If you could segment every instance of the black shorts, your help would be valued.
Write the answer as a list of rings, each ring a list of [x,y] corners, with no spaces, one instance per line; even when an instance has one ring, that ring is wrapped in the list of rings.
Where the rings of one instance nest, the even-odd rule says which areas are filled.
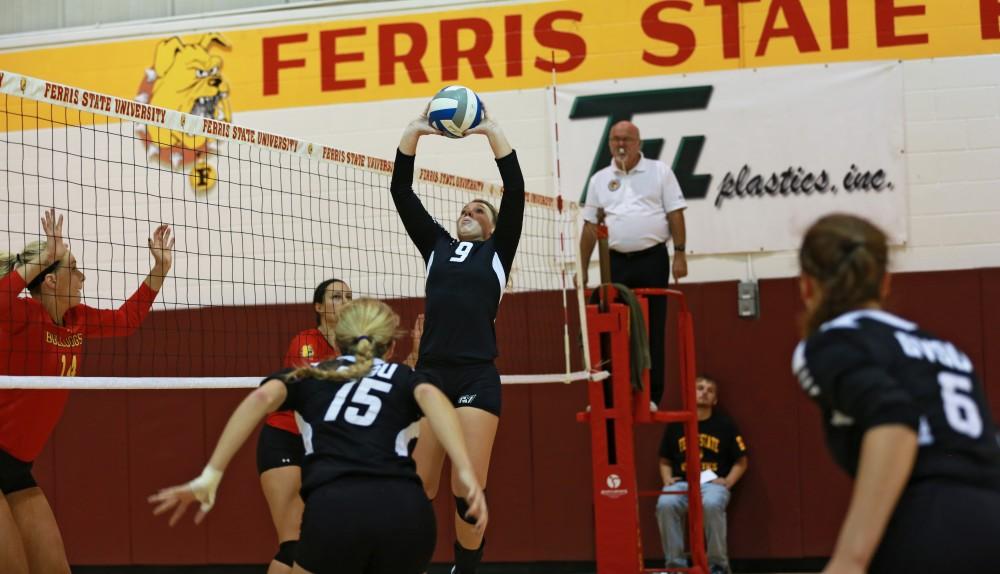
[[[499,372],[493,362],[469,365],[455,366],[426,366],[418,365],[418,371],[427,372],[437,377],[440,388],[452,403],[455,408],[468,407],[477,408],[491,413],[499,417],[501,412],[502,393]]]
[[[411,479],[390,477],[353,477],[334,481],[312,491],[306,496],[300,536],[295,553],[295,562],[307,570],[316,574],[422,574],[430,564],[436,541],[436,527],[434,511],[419,482]]]
[[[1000,489],[980,487],[952,481],[927,479],[906,487],[896,507],[868,570],[872,574],[917,574],[997,572],[1000,561]]]
[[[32,462],[25,462],[14,457],[5,451],[0,450],[0,491],[4,494],[9,494],[30,488],[36,487],[37,483],[32,474]]]
[[[268,425],[264,424],[259,437],[256,456],[258,473],[263,474],[266,470],[287,466],[301,466],[305,455],[304,443],[301,435],[293,433]]]

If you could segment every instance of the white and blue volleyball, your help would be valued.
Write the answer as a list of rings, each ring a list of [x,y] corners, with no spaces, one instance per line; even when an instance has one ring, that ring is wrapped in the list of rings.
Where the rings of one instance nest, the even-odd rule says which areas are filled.
[[[483,119],[483,105],[477,94],[469,88],[459,85],[452,85],[442,89],[432,98],[428,112],[428,117],[430,125],[448,137],[457,138],[464,137],[466,130],[476,127]]]

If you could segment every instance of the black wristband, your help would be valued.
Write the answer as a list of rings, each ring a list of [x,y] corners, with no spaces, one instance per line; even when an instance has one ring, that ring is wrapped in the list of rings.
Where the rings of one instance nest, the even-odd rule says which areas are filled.
[[[684,252],[687,245],[683,244],[674,244],[674,251],[675,253],[680,252]]]

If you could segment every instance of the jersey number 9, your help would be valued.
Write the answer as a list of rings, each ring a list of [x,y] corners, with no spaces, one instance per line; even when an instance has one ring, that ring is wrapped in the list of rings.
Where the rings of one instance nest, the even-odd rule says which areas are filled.
[[[473,242],[461,241],[458,245],[455,251],[455,255],[448,260],[451,262],[464,262],[470,253],[473,246]]]

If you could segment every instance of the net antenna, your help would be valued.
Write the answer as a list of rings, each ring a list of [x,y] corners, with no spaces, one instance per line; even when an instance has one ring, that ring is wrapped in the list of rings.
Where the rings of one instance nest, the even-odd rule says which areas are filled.
[[[356,296],[372,296],[388,301],[402,315],[405,328],[423,308],[425,265],[402,226],[389,194],[392,161],[198,115],[150,105],[147,92],[132,100],[0,70],[0,200],[7,217],[0,219],[0,251],[19,252],[29,242],[44,238],[38,222],[44,209],[54,208],[67,218],[66,238],[84,273],[83,304],[100,309],[116,309],[133,293],[153,265],[146,240],[159,223],[171,224],[177,239],[173,267],[144,324],[130,337],[87,340],[79,378],[0,375],[0,388],[196,388],[251,387],[279,367],[292,335],[315,324],[310,302],[316,285],[333,276],[348,282]],[[580,322],[585,323],[575,229],[578,205],[558,197],[527,193],[523,235],[496,325],[503,383],[558,382],[592,379],[587,360],[573,356],[570,342],[580,327],[571,315],[568,276],[576,275]],[[413,186],[429,211],[449,231],[462,206],[473,198],[502,199],[500,185],[417,167]],[[398,358],[404,357],[411,343],[404,337]],[[556,189],[560,188],[557,150],[555,155]]]
[[[575,292],[577,312],[579,316],[580,332],[584,334],[579,339],[583,357],[583,366],[592,365],[589,346],[586,341],[587,321],[583,267],[586,263],[581,261],[578,250],[580,241],[576,215],[578,211],[571,210],[564,213],[564,226],[559,238],[563,253],[574,253],[572,261],[565,261],[562,266],[563,292],[562,304],[565,312],[564,321],[564,350],[567,376],[564,382],[568,383],[582,379],[574,376],[570,363],[572,339],[569,330],[570,322],[569,318],[570,306],[567,295],[570,290]],[[550,114],[553,119],[553,167],[555,194],[561,207],[564,203],[561,173],[561,161],[559,141],[560,132],[559,127],[558,83],[556,67],[552,65],[551,74],[551,87]],[[608,372],[591,372],[590,380],[597,376],[601,379],[608,377]],[[550,51],[551,62],[555,62],[555,51]]]

